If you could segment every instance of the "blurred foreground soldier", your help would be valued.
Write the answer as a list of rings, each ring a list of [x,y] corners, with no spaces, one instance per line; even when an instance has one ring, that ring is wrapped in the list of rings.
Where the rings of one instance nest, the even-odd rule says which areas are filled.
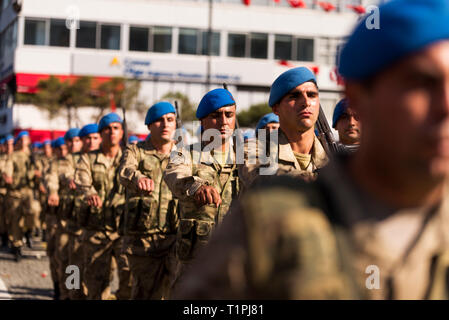
[[[98,150],[100,146],[102,139],[99,130],[98,124],[94,123],[83,126],[79,134],[80,139],[81,137],[82,143],[82,150],[85,154],[86,153],[90,151]]]
[[[205,245],[208,241],[214,227],[219,224],[227,213],[232,200],[237,197],[239,190],[239,182],[232,138],[235,126],[236,116],[236,103],[230,92],[224,89],[216,89],[207,93],[201,100],[196,113],[196,117],[201,120],[203,131],[202,136],[204,140],[214,139],[215,148],[211,148],[210,141],[201,141],[173,153],[164,175],[164,179],[172,192],[180,202],[180,222],[176,247],[177,256],[184,263],[188,263],[196,254],[197,249]]]
[[[114,255],[118,265],[119,288],[116,294],[117,299],[129,299],[131,291],[130,278],[130,273],[126,255],[121,253],[123,239],[119,236],[118,227],[125,200],[123,188],[119,182],[118,169],[120,159],[122,155],[120,144],[123,135],[122,120],[116,113],[111,113],[104,116],[100,121],[98,128],[101,134],[102,142],[100,149],[81,156],[76,168],[75,183],[84,197],[84,207],[79,211],[81,224],[84,228],[82,242],[84,258],[84,269],[83,278],[87,291],[87,299],[104,300],[110,298],[110,283],[112,279],[111,266],[111,260]]]
[[[361,125],[358,116],[353,109],[349,107],[346,98],[339,101],[334,110],[333,117],[333,123],[332,127],[338,131],[340,143],[350,146],[360,144],[360,139]]]
[[[449,266],[449,193],[448,187],[449,161],[449,2],[445,0],[394,0],[380,6],[381,29],[367,29],[364,18],[358,25],[341,52],[339,72],[346,80],[345,95],[363,123],[360,149],[343,162],[338,157],[322,170],[315,182],[307,184],[290,177],[267,178],[244,196],[225,221],[208,248],[186,276],[184,286],[180,285],[179,298],[274,299],[448,299],[447,271]]]
[[[47,231],[47,254],[50,261],[50,265],[54,286],[54,296],[55,300],[63,300],[68,299],[69,293],[65,283],[66,275],[65,271],[68,264],[68,255],[67,250],[68,236],[65,231],[66,223],[65,216],[68,214],[63,211],[72,209],[67,207],[67,198],[70,192],[69,183],[73,177],[74,172],[67,157],[68,150],[64,138],[60,136],[54,143],[55,159],[51,162],[50,167],[44,178],[48,191],[48,210],[46,219]]]
[[[145,123],[152,134],[149,140],[129,145],[121,161],[119,172],[121,183],[128,189],[128,209],[125,213],[124,225],[124,250],[128,257],[133,280],[133,285],[131,299],[167,299],[176,276],[178,263],[174,251],[177,227],[177,203],[163,179],[163,173],[170,159],[170,153],[175,147],[173,138],[176,127],[176,110],[169,102],[159,102],[151,107],[148,111],[145,119]]]
[[[13,150],[13,144],[14,138],[12,135],[8,135],[7,137],[1,140],[0,171],[0,232],[2,247],[8,247],[8,225],[6,201],[7,187],[4,177],[5,170],[4,172],[5,167],[8,157],[12,154]]]
[[[269,127],[267,131],[265,143],[257,142],[262,138],[258,132],[258,140],[252,140],[246,147],[246,160],[244,165],[239,166],[239,175],[246,190],[251,185],[252,181],[260,175],[280,175],[285,174],[298,175],[307,180],[312,180],[316,178],[316,170],[324,166],[328,161],[326,154],[314,131],[315,124],[318,118],[320,105],[319,94],[315,76],[308,68],[298,67],[287,71],[282,74],[273,82],[270,92],[269,104],[279,119],[278,146],[273,146],[270,142],[272,134]],[[267,165],[260,162],[260,149],[264,147],[277,154],[270,157],[270,166],[273,170],[260,171]],[[266,119],[262,118],[260,125],[268,121],[270,116],[268,114]]]
[[[261,118],[257,124],[256,129],[256,133],[257,135],[257,130],[262,129],[266,129],[270,131],[274,130],[278,130],[280,125],[279,124],[279,118],[276,114],[272,113],[268,113]]]
[[[22,238],[26,237],[28,245],[31,246],[30,242],[34,224],[34,217],[32,208],[33,196],[33,189],[34,170],[31,159],[30,145],[30,138],[27,131],[21,131],[16,138],[16,150],[8,158],[5,165],[4,179],[8,189],[6,202],[7,210],[7,217],[9,229],[9,239],[12,245],[12,252],[17,262],[21,259],[22,255],[21,250],[23,243]]]

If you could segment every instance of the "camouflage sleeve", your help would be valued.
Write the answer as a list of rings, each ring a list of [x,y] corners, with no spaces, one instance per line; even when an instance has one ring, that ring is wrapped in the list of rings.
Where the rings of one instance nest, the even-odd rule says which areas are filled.
[[[92,184],[93,180],[92,179],[91,171],[91,167],[89,159],[89,154],[83,154],[79,160],[76,167],[75,174],[75,183],[80,193],[86,197],[97,194],[97,192]]]
[[[6,176],[10,177],[13,177],[14,166],[13,165],[13,159],[11,154],[10,157],[9,155],[5,161],[5,163],[3,172]]]
[[[164,179],[167,185],[176,198],[183,200],[191,199],[199,188],[203,185],[208,185],[209,183],[205,180],[197,176],[193,175],[193,167],[192,158],[189,151],[185,149],[180,149],[172,152],[170,156],[170,161],[164,172]]]
[[[44,179],[44,185],[49,192],[50,196],[58,193],[59,189],[59,182],[57,160],[53,160],[50,164],[48,170],[44,174],[43,181]]]
[[[119,169],[119,173],[120,183],[124,186],[131,189],[131,190],[135,190],[139,179],[147,177],[138,170],[139,160],[140,159],[138,147],[135,145],[128,145],[124,154],[121,159]]]
[[[258,176],[259,174],[259,165],[257,157],[257,143],[256,139],[249,139],[245,146],[244,156],[245,160],[244,164],[238,164],[238,175],[241,182],[243,186],[243,190],[247,190],[249,187]]]

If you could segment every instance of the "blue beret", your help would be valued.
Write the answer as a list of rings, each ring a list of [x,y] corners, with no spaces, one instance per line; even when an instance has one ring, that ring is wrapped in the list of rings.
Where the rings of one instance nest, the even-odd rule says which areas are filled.
[[[65,141],[64,137],[60,137],[55,140],[54,141],[54,147],[57,148],[63,146],[61,145],[65,145]]]
[[[196,116],[198,119],[202,119],[211,113],[221,108],[226,106],[235,105],[236,103],[232,95],[229,91],[224,89],[219,88],[208,92],[201,100],[198,107],[196,112]]]
[[[93,124],[88,124],[81,128],[83,129],[80,130],[79,137],[81,138],[93,133],[98,133],[99,131],[98,125],[95,123],[91,123]]]
[[[339,101],[336,106],[333,113],[333,122],[332,127],[335,128],[338,121],[341,116],[345,111],[347,108],[347,100],[345,99],[343,99]]]
[[[80,131],[80,129],[78,128],[71,128],[65,133],[64,138],[64,139],[69,140],[74,138],[75,137],[79,137]]]
[[[244,141],[245,141],[254,137],[255,137],[255,133],[254,130],[248,130],[244,132],[243,137]]]
[[[140,141],[140,140],[137,136],[133,135],[129,137],[128,142],[129,143],[131,143],[135,141]]]
[[[13,135],[9,134],[5,137],[5,142],[12,140],[14,140],[14,139]]]
[[[53,142],[49,139],[47,139],[43,141],[43,145],[51,145],[52,143]]]
[[[145,119],[145,125],[148,125],[154,122],[160,118],[164,115],[170,113],[176,113],[175,107],[171,104],[171,103],[163,101],[164,102],[158,102],[148,109]]]
[[[293,89],[302,84],[309,81],[313,81],[316,85],[316,78],[313,72],[309,69],[305,67],[298,67],[289,70],[281,74],[273,83],[270,90],[269,105],[271,108],[277,103],[289,92]]]
[[[52,148],[56,148],[55,143],[56,143],[56,139],[51,141],[51,146]]]
[[[259,121],[256,127],[256,130],[264,128],[267,124],[272,123],[279,123],[279,117],[273,113],[269,113],[265,115],[259,120]]]
[[[0,139],[0,144],[5,144],[6,140],[7,139],[4,138]]]
[[[36,147],[40,149],[44,146],[43,145],[41,142],[35,142],[35,147]]]
[[[123,121],[119,115],[113,112],[102,117],[99,123],[98,129],[100,131],[104,128],[110,124],[115,122],[122,123]]]
[[[428,45],[443,39],[449,39],[449,1],[445,0],[394,0],[379,6],[380,18],[380,29],[367,29],[365,22],[370,15],[369,14],[358,24],[341,52],[338,71],[345,79],[354,80],[362,80],[374,75],[383,70],[403,57],[418,51]]]
[[[15,144],[23,137],[28,136],[29,138],[29,134],[28,131],[21,131],[17,136],[14,141],[14,145]]]

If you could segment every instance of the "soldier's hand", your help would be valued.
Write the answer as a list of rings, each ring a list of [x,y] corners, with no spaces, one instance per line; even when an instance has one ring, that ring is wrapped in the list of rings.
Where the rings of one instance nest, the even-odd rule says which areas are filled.
[[[47,191],[44,185],[42,184],[40,184],[39,187],[39,191],[44,194],[48,193],[47,192]]]
[[[36,178],[41,178],[42,176],[41,171],[37,170],[36,171],[35,169],[34,174]]]
[[[59,205],[59,198],[58,194],[51,194],[50,196],[49,194],[48,201],[48,205],[51,206],[55,207]]]
[[[138,190],[143,191],[150,193],[154,190],[154,184],[153,180],[145,177],[144,178],[140,178],[138,181],[138,186],[137,184]]]
[[[87,202],[89,206],[93,206],[99,208],[103,207],[102,206],[102,201],[100,197],[96,194],[92,195],[87,198]]]
[[[217,208],[221,203],[222,201],[220,196],[218,192],[215,188],[211,186],[207,186],[203,185],[197,191],[194,196],[194,200],[195,200],[197,206],[202,206],[206,204],[215,204]]]
[[[9,176],[5,175],[3,175],[4,180],[6,184],[12,184],[13,182],[13,178]]]
[[[72,180],[71,179],[69,183],[69,187],[71,190],[75,190],[77,188],[75,183],[73,179]]]

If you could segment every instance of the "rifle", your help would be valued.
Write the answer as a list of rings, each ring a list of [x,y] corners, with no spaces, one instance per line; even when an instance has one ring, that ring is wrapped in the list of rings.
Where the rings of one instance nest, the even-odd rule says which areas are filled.
[[[350,146],[344,145],[336,141],[335,140],[332,132],[330,128],[323,110],[320,104],[319,110],[319,114],[318,119],[316,123],[316,127],[318,131],[318,138],[322,145],[325,150],[326,154],[330,157],[334,156],[338,154],[350,154],[354,152],[358,149],[358,146]]]
[[[126,148],[128,144],[128,135],[126,117],[126,111],[125,106],[123,101],[124,99],[124,94],[122,93],[121,105],[123,116],[123,125],[122,125],[124,133],[123,135],[123,139],[122,140],[124,149],[127,149]],[[123,233],[126,233],[127,230],[127,226],[126,226],[129,213],[128,203],[129,199],[128,192],[128,188],[124,185],[125,201],[124,211],[123,228]]]

